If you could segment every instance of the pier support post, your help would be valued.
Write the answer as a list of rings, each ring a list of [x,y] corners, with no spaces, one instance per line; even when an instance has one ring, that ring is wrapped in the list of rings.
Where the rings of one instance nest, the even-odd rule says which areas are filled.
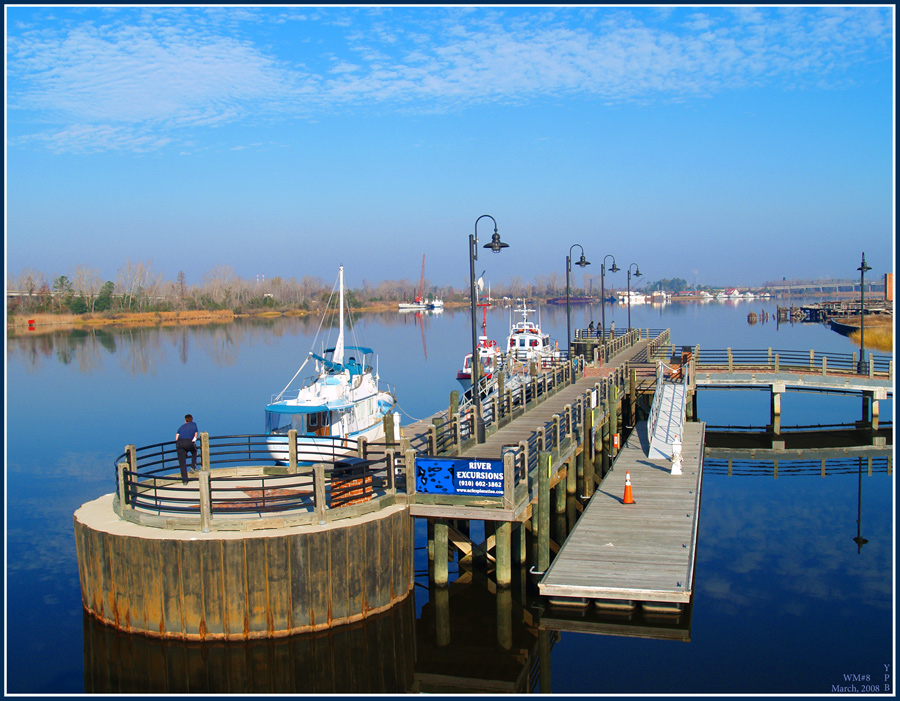
[[[782,383],[773,383],[771,392],[770,403],[771,410],[770,414],[772,430],[776,435],[781,433],[781,416],[782,412],[781,401],[781,396],[785,391],[785,385]]]
[[[611,389],[610,418],[610,455],[613,459],[617,452],[613,443],[613,438],[619,431],[618,414],[619,410],[618,389],[618,385],[613,385]]]
[[[636,423],[637,393],[637,376],[636,369],[632,368],[631,367],[629,375],[628,404],[628,409],[627,424],[633,427]]]
[[[201,467],[203,471],[209,472],[210,468],[209,443],[209,436],[207,432],[200,432],[201,452]]]
[[[435,606],[436,636],[436,643],[438,647],[444,647],[450,644],[451,640],[450,629],[449,594],[449,589],[445,588],[441,588],[433,591]]]
[[[393,416],[389,413],[383,417],[383,424],[384,438],[386,443],[389,444],[394,442],[394,425]]]
[[[512,523],[503,521],[498,523],[495,532],[495,538],[496,576],[498,587],[507,588],[511,585],[512,580],[511,567],[512,543]]]
[[[517,565],[521,567],[527,562],[527,536],[525,522],[519,522],[515,524],[512,534],[512,555]]]
[[[573,456],[569,461],[567,465],[566,494],[570,496],[575,494],[577,489],[577,480],[580,474],[583,474],[583,451]]]
[[[861,427],[868,428],[871,426],[870,411],[872,393],[867,391],[862,391],[862,398]]]
[[[445,519],[435,519],[434,524],[434,584],[438,587],[447,587],[449,580],[448,564],[449,556],[449,540],[448,525]]]
[[[290,474],[296,474],[298,469],[297,446],[297,433],[296,429],[290,429],[288,432],[288,441],[289,451],[288,470]]]
[[[320,525],[326,523],[325,513],[326,505],[325,488],[324,463],[319,462],[314,465],[314,488],[315,510]]]
[[[206,533],[210,532],[211,512],[210,483],[209,485],[210,471],[204,468],[198,475],[199,488],[200,518],[201,532]]]
[[[543,450],[539,455],[538,468],[538,553],[537,564],[538,570],[542,573],[546,572],[549,567],[550,561],[550,475],[552,454]]]
[[[582,466],[583,474],[583,491],[582,496],[585,498],[590,498],[594,492],[595,480],[594,457],[596,448],[595,444],[596,424],[596,417],[598,410],[595,404],[596,390],[590,394],[592,396],[585,413],[585,443]]]
[[[128,463],[122,462],[117,464],[118,478],[118,516],[123,520],[126,503],[125,471],[128,469]]]
[[[450,392],[449,415],[450,419],[458,415],[459,399],[459,390],[454,390]]]
[[[565,484],[561,479],[554,488],[555,502],[555,513],[560,514],[565,513],[566,503],[566,491]]]
[[[538,643],[539,671],[540,692],[542,695],[551,693],[551,638],[552,632],[541,628],[538,632]]]
[[[497,634],[497,643],[504,649],[509,651],[512,647],[513,636],[512,633],[512,591],[507,587],[496,592]]]

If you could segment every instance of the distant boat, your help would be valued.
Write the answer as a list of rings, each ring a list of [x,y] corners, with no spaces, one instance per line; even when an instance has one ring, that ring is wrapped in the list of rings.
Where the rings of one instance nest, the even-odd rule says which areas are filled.
[[[299,451],[304,455],[313,454],[323,458],[355,452],[355,441],[362,437],[372,442],[384,437],[383,420],[397,403],[391,392],[379,388],[379,379],[371,365],[375,352],[369,347],[344,345],[344,306],[343,267],[339,267],[339,331],[334,347],[324,350],[322,355],[311,352],[288,384],[265,408],[267,442],[272,459],[286,462],[288,458],[288,430],[297,430]],[[293,392],[287,391],[310,359],[315,362],[315,373]]]
[[[592,296],[576,296],[570,295],[568,300],[570,305],[582,304],[592,304],[597,300]],[[547,304],[562,305],[566,305],[566,297],[555,297],[547,300]]]
[[[621,304],[628,304],[630,299],[630,305],[646,303],[648,299],[645,294],[634,291],[619,291],[617,294],[617,301]]]

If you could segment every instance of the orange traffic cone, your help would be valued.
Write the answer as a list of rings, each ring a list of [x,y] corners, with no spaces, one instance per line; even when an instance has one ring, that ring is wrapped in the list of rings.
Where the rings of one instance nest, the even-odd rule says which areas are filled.
[[[626,470],[626,477],[625,484],[624,497],[622,503],[626,505],[634,504],[635,503],[632,496],[632,487],[630,479],[630,472]]]

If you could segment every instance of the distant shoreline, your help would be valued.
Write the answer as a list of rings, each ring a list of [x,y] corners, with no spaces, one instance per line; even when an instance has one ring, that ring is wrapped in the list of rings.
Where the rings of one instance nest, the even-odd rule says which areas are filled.
[[[109,314],[61,314],[39,313],[27,315],[11,315],[7,317],[7,332],[11,333],[81,328],[178,326],[229,323],[239,318],[261,318],[302,317],[320,313],[319,311],[297,310],[274,311],[270,310],[246,313],[236,313],[232,310],[217,310],[213,311],[194,310],[173,312],[125,312]],[[373,302],[361,307],[352,309],[353,313],[398,312],[397,302]],[[446,307],[468,307],[468,303],[448,303]]]

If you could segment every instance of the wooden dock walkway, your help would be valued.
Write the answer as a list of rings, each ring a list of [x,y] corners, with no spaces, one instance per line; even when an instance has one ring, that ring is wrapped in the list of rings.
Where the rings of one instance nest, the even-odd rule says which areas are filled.
[[[682,475],[670,475],[671,465],[668,461],[647,459],[648,443],[646,422],[639,422],[614,462],[613,468],[600,485],[539,585],[539,592],[558,604],[584,605],[593,600],[597,606],[631,607],[641,602],[647,610],[677,608],[689,602],[692,592],[700,503],[705,423],[687,423],[684,430]],[[630,473],[634,504],[623,505],[626,471]]]
[[[566,405],[571,405],[575,399],[591,388],[600,380],[624,364],[646,356],[648,341],[644,340],[612,357],[609,362],[598,368],[589,368],[585,375],[577,379],[575,383],[558,391],[558,392],[486,438],[485,443],[473,445],[460,453],[460,457],[478,457],[490,459],[501,459],[503,446],[518,445],[520,441],[527,441],[537,428],[546,425],[554,415],[562,414]]]
[[[554,414],[559,414],[577,397],[622,366],[628,363],[649,364],[648,351],[651,342],[646,339],[625,348],[599,367],[588,366],[585,375],[577,379],[574,384],[560,390],[534,407],[529,407],[526,412],[495,432],[488,432],[485,443],[468,446],[459,453],[460,457],[481,457],[489,459],[500,459],[503,446],[516,445],[523,440],[527,440],[536,429],[550,421]],[[427,441],[428,433],[435,419],[446,419],[449,410],[442,410],[432,415],[401,427],[401,437],[409,439],[411,446],[419,452],[427,452]]]

